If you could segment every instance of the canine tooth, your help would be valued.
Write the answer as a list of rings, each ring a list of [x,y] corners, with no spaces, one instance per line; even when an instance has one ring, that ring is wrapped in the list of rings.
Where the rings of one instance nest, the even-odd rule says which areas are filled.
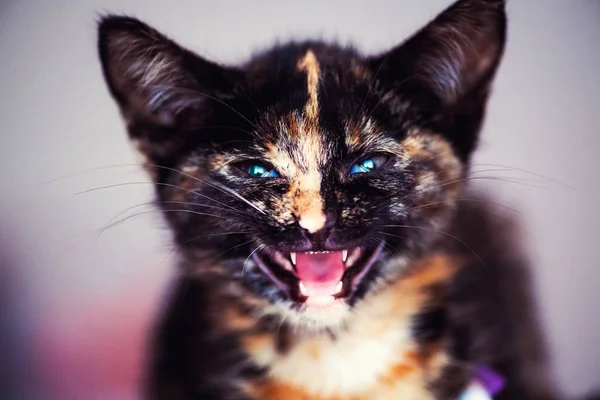
[[[302,295],[307,296],[307,289],[303,283],[303,282],[300,281],[299,284],[299,288]]]
[[[343,287],[343,282],[341,281],[339,281],[336,287],[336,293],[338,293],[342,291]]]
[[[346,262],[348,255],[348,251],[346,250],[342,250],[342,259],[344,263]]]
[[[295,266],[296,264],[296,254],[295,252],[291,252],[290,254],[290,258],[293,265]]]

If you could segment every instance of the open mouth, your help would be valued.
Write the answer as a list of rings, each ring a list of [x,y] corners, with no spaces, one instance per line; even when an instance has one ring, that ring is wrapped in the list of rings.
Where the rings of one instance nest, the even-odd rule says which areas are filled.
[[[356,247],[352,249],[335,251],[297,252],[286,253],[275,251],[262,255],[253,254],[252,256],[266,275],[283,290],[287,292],[292,300],[301,303],[320,305],[332,304],[337,300],[350,297],[362,279],[370,269],[379,255],[384,244],[383,242],[374,248],[362,247]]]

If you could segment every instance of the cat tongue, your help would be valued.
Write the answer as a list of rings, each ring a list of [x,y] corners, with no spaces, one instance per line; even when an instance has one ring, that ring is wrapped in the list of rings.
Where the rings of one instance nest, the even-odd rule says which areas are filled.
[[[331,296],[338,293],[340,289],[338,285],[344,273],[345,269],[342,259],[342,252],[315,253],[297,253],[296,258],[296,273],[301,283],[303,294],[311,298],[320,298],[330,300],[334,299]]]

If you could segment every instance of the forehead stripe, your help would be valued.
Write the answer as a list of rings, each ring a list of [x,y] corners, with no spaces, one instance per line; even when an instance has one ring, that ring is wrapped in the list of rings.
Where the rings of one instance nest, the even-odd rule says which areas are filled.
[[[299,60],[298,67],[300,70],[306,72],[307,76],[307,88],[309,97],[305,109],[305,115],[307,119],[313,122],[316,122],[318,115],[319,106],[318,99],[318,89],[319,83],[320,67],[313,50],[308,50],[303,58]]]

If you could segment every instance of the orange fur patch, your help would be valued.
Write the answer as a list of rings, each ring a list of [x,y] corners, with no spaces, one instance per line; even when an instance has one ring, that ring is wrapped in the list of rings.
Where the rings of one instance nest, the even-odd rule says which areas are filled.
[[[415,134],[414,133],[408,135],[401,143],[402,148],[406,158],[408,159],[421,161],[426,160],[430,160],[435,155],[430,151],[426,150],[424,147],[424,135],[419,133]]]
[[[255,384],[248,390],[258,399],[274,400],[279,399],[328,400],[355,399],[389,399],[406,398],[424,400],[432,398],[427,386],[438,377],[449,361],[442,342],[422,346],[414,342],[410,333],[410,319],[436,296],[430,287],[446,282],[459,269],[459,263],[445,254],[433,254],[414,263],[405,275],[401,276],[396,283],[380,292],[369,296],[356,307],[352,318],[334,342],[325,334],[304,335],[300,332],[292,335],[290,349],[282,355],[274,351],[276,338],[274,334],[255,337],[245,342],[245,348],[258,365],[268,367],[271,374],[265,380]],[[364,386],[356,386],[351,379],[358,378],[351,370],[360,371],[361,376],[372,374],[371,378],[364,381]],[[374,358],[372,352],[385,351]],[[335,384],[327,384],[328,379]]]
[[[359,147],[362,141],[362,136],[364,130],[362,124],[359,124],[354,121],[350,121],[346,123],[346,136],[345,140],[346,144],[351,151],[356,151]]]
[[[289,190],[278,208],[281,214],[277,216],[277,220],[283,223],[293,223],[290,213],[294,215],[302,227],[312,233],[321,229],[325,223],[324,205],[320,191],[322,178],[319,169],[324,157],[320,135],[316,126],[307,122],[296,115],[291,115],[280,128],[289,134],[297,148],[297,152],[293,153],[282,150],[283,146],[270,146],[268,150],[269,161],[285,176],[292,181]]]
[[[413,131],[400,143],[400,156],[412,163],[421,167],[421,171],[416,174],[415,179],[419,195],[417,199],[419,205],[424,207],[421,211],[431,218],[437,211],[456,198],[461,191],[463,184],[461,177],[463,173],[463,167],[449,142],[439,135],[429,132]],[[420,190],[419,187],[437,187],[442,189],[444,197],[434,191]]]
[[[394,386],[398,382],[404,379],[409,375],[417,372],[418,370],[417,366],[404,363],[400,363],[394,365],[389,368],[388,372],[379,378],[379,380],[383,385],[388,386]]]
[[[197,187],[200,183],[200,178],[195,176],[198,175],[199,177],[198,171],[190,171],[183,174],[177,174],[178,180],[176,184],[180,189],[173,188],[172,194],[169,199],[169,201],[176,202],[185,202],[190,193],[190,191]],[[157,168],[148,167],[156,171],[159,169]],[[182,208],[175,205],[174,203],[175,208]]]
[[[309,98],[305,108],[305,115],[309,121],[316,123],[318,118],[319,105],[318,100],[318,89],[319,83],[320,67],[313,50],[308,50],[304,57],[298,62],[298,68],[306,72],[307,76],[307,87]]]
[[[308,352],[311,358],[313,358],[316,362],[320,357],[321,353],[321,349],[319,345],[318,344],[313,342],[308,347]]]
[[[298,188],[294,189],[294,214],[298,217],[298,221],[301,227],[313,234],[324,227],[326,219],[323,209],[323,201],[319,191],[306,188],[302,189]],[[303,185],[301,186],[313,186],[308,184]]]
[[[243,341],[244,348],[251,354],[255,354],[263,352],[270,351],[274,346],[274,336],[268,333],[258,334],[248,335]]]
[[[256,324],[256,318],[250,315],[243,314],[237,310],[233,308],[227,308],[226,315],[224,320],[227,328],[232,330],[239,331],[245,331],[253,328]]]
[[[420,162],[425,161],[438,166],[442,171],[446,171],[450,174],[460,172],[462,167],[449,141],[441,136],[431,132],[414,131],[409,133],[405,139],[401,143],[401,148],[404,155],[407,159],[415,160]]]
[[[421,291],[433,285],[445,281],[454,275],[458,267],[456,263],[449,259],[447,255],[441,254],[435,254],[417,262],[417,264],[412,268],[413,272],[411,273],[401,281],[403,286],[409,286],[415,291]]]
[[[342,396],[329,396],[327,397],[315,396],[308,393],[299,388],[293,386],[283,382],[274,381],[270,381],[254,387],[252,391],[252,396],[257,399],[288,400],[342,400]]]

